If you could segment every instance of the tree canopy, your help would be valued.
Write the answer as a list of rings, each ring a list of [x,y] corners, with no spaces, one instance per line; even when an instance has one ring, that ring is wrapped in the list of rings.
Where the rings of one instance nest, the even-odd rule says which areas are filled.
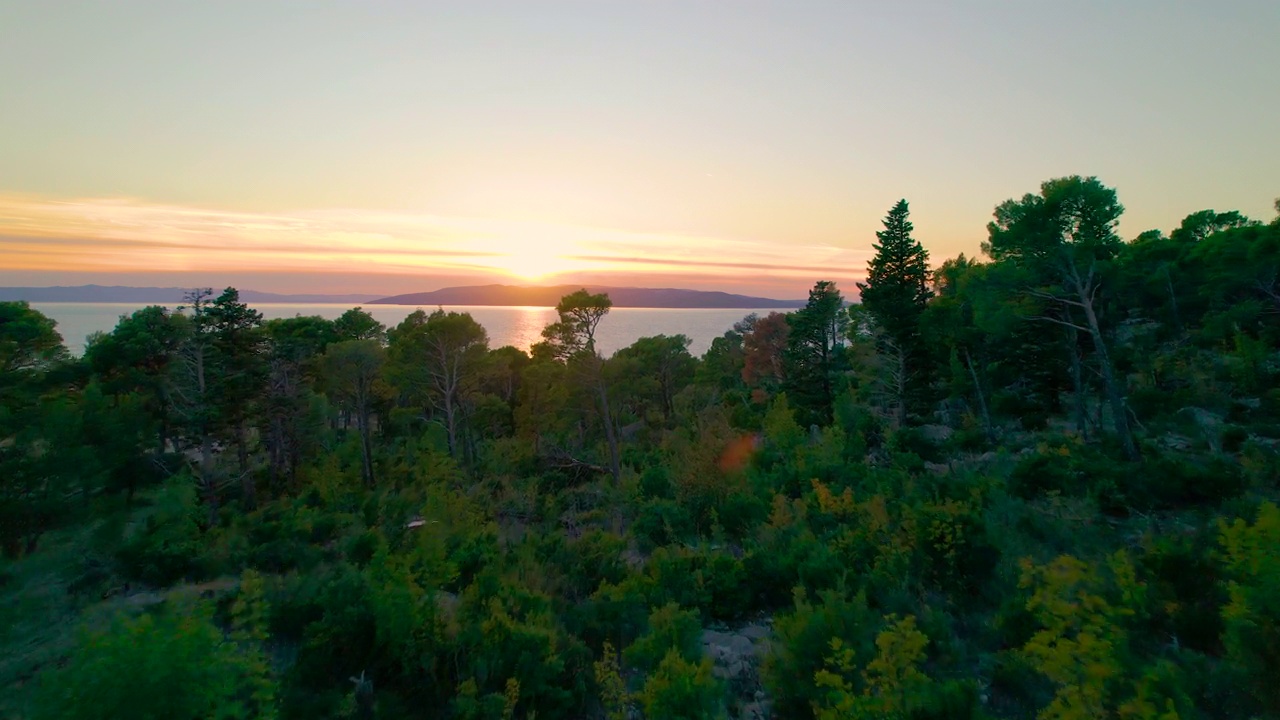
[[[0,715],[18,718],[903,718],[1156,718],[1280,717],[1280,289],[1280,218],[1263,224],[1228,210],[1202,210],[1126,241],[1119,236],[1120,193],[1094,177],[1064,176],[995,206],[983,256],[931,260],[902,200],[888,211],[857,303],[831,281],[816,281],[803,308],[742,318],[695,358],[688,336],[651,332],[609,355],[601,351],[612,305],[606,294],[569,293],[533,348],[491,347],[484,327],[467,312],[419,309],[389,331],[369,312],[266,320],[234,290],[194,289],[180,308],[142,307],[90,341],[82,358],[66,352],[53,321],[25,303],[0,303]]]

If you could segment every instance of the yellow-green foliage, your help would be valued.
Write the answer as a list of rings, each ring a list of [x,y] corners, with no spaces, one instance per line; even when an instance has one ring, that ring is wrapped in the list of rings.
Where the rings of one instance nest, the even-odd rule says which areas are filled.
[[[927,637],[917,629],[914,615],[899,619],[887,616],[888,626],[877,635],[875,642],[877,652],[861,673],[861,691],[852,679],[858,674],[855,653],[838,638],[833,639],[826,667],[815,674],[817,686],[827,689],[826,697],[815,704],[814,711],[818,720],[858,720],[880,718],[891,720],[910,717],[910,713],[924,701],[932,681],[919,669],[926,657]]]
[[[1228,585],[1229,601],[1222,610],[1225,629],[1223,638],[1228,657],[1242,668],[1249,677],[1251,690],[1270,712],[1280,712],[1280,609],[1280,509],[1274,503],[1265,503],[1259,508],[1256,521],[1251,524],[1239,519],[1229,525],[1222,523],[1221,538],[1227,572],[1231,580]]]
[[[883,717],[907,714],[912,697],[917,697],[922,687],[930,681],[918,667],[924,661],[928,638],[916,628],[915,618],[911,615],[899,620],[889,616],[890,626],[876,637],[877,656],[868,664],[864,674],[867,694],[876,700]]]
[[[267,623],[268,608],[264,593],[264,580],[256,571],[248,570],[242,576],[238,596],[232,607],[233,630],[231,639],[238,644],[246,674],[246,683],[250,687],[249,716],[263,720],[273,720],[276,716],[276,683],[265,647],[269,639]]]
[[[880,492],[860,500],[849,487],[836,495],[821,481],[811,480],[820,513],[840,522],[830,543],[846,559],[846,563],[862,567],[864,572],[885,586],[903,587],[910,580],[913,557],[916,551],[916,517],[903,503],[893,501]]]
[[[957,259],[940,269],[929,301],[919,267],[907,279],[920,302],[899,334],[869,305],[845,309],[831,284],[819,282],[806,311],[743,320],[699,363],[679,336],[646,338],[608,358],[598,354],[594,332],[610,301],[583,291],[568,297],[532,355],[513,347],[488,351],[478,325],[464,314],[414,314],[387,336],[366,312],[264,323],[229,290],[217,299],[197,291],[191,313],[141,310],[74,359],[62,350],[51,321],[25,305],[0,303],[0,598],[0,716],[29,718],[442,717],[479,720],[598,717],[711,718],[746,710],[762,682],[776,718],[1104,718],[1108,720],[1280,717],[1280,512],[1271,503],[1238,522],[1242,510],[1275,498],[1280,427],[1280,315],[1274,312],[1280,265],[1280,220],[1266,226],[1209,210],[1189,217],[1176,240],[1155,231],[1129,244],[1115,234],[1116,194],[1093,179],[1063,178],[997,208],[986,260]],[[719,682],[701,648],[706,628],[743,625],[726,666],[733,682]],[[452,350],[413,329],[436,318],[464,329],[466,353]],[[177,597],[235,587],[220,613],[174,605]],[[68,630],[89,627],[79,648]],[[1088,284],[1063,297],[1064,281]]]
[[[601,659],[593,663],[594,676],[600,691],[600,701],[607,720],[626,720],[629,697],[625,682],[621,676],[619,659],[612,644],[606,641],[603,647]]]
[[[709,658],[704,658],[696,664],[684,659],[676,649],[672,648],[645,683],[640,695],[647,718],[661,718],[671,720],[711,720],[726,716],[722,704],[723,691],[722,684],[712,675],[712,664]]]
[[[1095,569],[1079,559],[1062,555],[1043,568],[1024,563],[1022,586],[1033,590],[1026,606],[1042,628],[1023,646],[1022,652],[1032,666],[1047,677],[1055,685],[1055,697],[1039,716],[1047,720],[1082,720],[1105,717],[1112,706],[1112,687],[1122,671],[1118,656],[1118,646],[1125,642],[1123,631],[1115,622],[1124,611],[1112,607],[1102,595],[1102,580]]]
[[[519,702],[520,696],[520,683],[518,679],[514,678],[508,678],[506,682],[503,694],[503,709],[502,716],[503,720],[511,720],[515,717],[516,708]]]
[[[701,629],[697,612],[681,609],[677,603],[669,603],[649,614],[648,631],[628,647],[623,653],[628,665],[647,672],[655,668],[673,648],[687,661],[695,662],[701,654]]]
[[[1041,627],[1020,650],[1031,666],[1051,680],[1056,694],[1038,716],[1047,720],[1083,720],[1087,718],[1118,718],[1138,720],[1176,720],[1179,716],[1170,690],[1178,685],[1176,668],[1160,661],[1145,669],[1127,667],[1126,660],[1130,655],[1128,624],[1139,614],[1146,600],[1146,586],[1137,579],[1136,570],[1125,553],[1119,552],[1107,559],[1107,573],[1075,557],[1061,556],[1042,568],[1024,561],[1022,586],[1033,590],[1026,606]]]

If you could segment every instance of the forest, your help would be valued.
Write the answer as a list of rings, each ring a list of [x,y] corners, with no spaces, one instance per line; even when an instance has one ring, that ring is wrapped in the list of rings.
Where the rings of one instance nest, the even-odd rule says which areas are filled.
[[[53,322],[23,302],[0,303],[0,713],[5,718],[516,718],[1113,719],[1280,718],[1280,219],[1255,220],[1234,211],[1193,211],[1173,229],[1120,238],[1118,192],[1094,177],[1069,176],[996,205],[980,255],[931,262],[903,200],[886,212],[865,282],[845,291],[821,280],[798,311],[745,317],[694,358],[683,335],[645,337],[605,358],[594,342],[611,300],[582,291],[566,295],[532,351],[489,345],[484,329],[466,313],[421,309],[389,329],[357,307],[333,321],[314,316],[265,321],[232,290],[193,290],[182,306],[141,308],[70,356]]]

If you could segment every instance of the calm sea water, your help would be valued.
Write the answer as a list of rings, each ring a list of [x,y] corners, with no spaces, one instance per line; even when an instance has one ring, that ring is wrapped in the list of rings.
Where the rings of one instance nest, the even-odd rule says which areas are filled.
[[[705,352],[714,338],[722,334],[736,322],[753,311],[766,316],[771,310],[729,309],[674,309],[614,308],[601,323],[597,332],[598,347],[606,356],[644,336],[683,334],[691,339],[690,352],[697,356]],[[555,320],[554,308],[537,307],[455,306],[444,309],[470,313],[488,332],[491,347],[510,345],[526,350],[541,339],[542,328]],[[121,316],[142,308],[141,304],[115,303],[32,303],[32,307],[55,320],[69,350],[77,355],[83,352],[85,338],[95,332],[112,330]],[[255,304],[255,308],[267,319],[314,315],[334,319],[352,306],[344,304]],[[398,305],[370,305],[363,308],[388,327],[394,327],[418,307]]]

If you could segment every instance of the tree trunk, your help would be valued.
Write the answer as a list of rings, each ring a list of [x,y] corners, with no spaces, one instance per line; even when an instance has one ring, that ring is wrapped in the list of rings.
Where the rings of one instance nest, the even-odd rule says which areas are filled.
[[[196,355],[197,388],[199,393],[200,431],[200,450],[199,481],[207,502],[210,528],[217,525],[217,507],[218,503],[216,481],[214,477],[212,445],[212,440],[208,425],[208,403],[205,370],[205,355],[204,348],[200,347]]]
[[[369,418],[369,413],[367,407],[361,407],[357,415],[358,429],[361,435],[362,447],[362,472],[364,481],[368,487],[374,487],[374,479]]]
[[[896,353],[896,364],[894,380],[896,400],[895,415],[896,427],[901,428],[905,426],[906,422],[907,369],[905,352],[903,348],[895,343]]]
[[[163,455],[167,452],[169,434],[169,421],[167,412],[162,409],[160,421],[158,425],[157,451],[159,455]]]
[[[242,491],[243,500],[247,508],[252,509],[256,507],[256,487],[252,472],[250,472],[248,447],[247,430],[244,420],[240,420],[237,424],[235,433],[237,449],[239,471],[241,475]]]
[[[1122,391],[1116,378],[1094,305],[1094,297],[1100,286],[1095,277],[1095,268],[1091,266],[1087,274],[1082,277],[1074,261],[1069,259],[1065,268],[1065,288],[1076,296],[1074,300],[1062,297],[1056,298],[1061,304],[1081,307],[1085,315],[1087,326],[1080,328],[1088,331],[1098,357],[1105,392],[1112,417],[1114,430],[1120,442],[1124,456],[1131,461],[1137,461],[1141,459],[1130,425]],[[1068,317],[1065,323],[1074,337],[1076,327]]]
[[[237,459],[239,472],[243,474],[248,472],[249,466],[249,460],[247,431],[244,419],[237,421],[235,428],[235,441],[237,449]]]
[[[989,442],[994,441],[995,437],[994,430],[988,408],[985,395],[969,351],[966,347],[963,351],[967,368],[970,374],[984,427],[987,438]]]
[[[1172,282],[1171,276],[1168,265],[1164,265],[1164,272],[1166,279],[1167,288],[1169,295],[1172,314],[1176,329],[1177,329],[1180,335],[1182,331],[1182,324],[1174,286]]]
[[[301,463],[301,457],[300,444],[296,436],[290,434],[286,436],[286,468],[287,484],[290,489],[296,489],[298,469]]]
[[[1269,278],[1257,282],[1258,289],[1272,302],[1277,312],[1280,312],[1280,292],[1277,288],[1277,279],[1276,274],[1273,270]]]
[[[660,379],[660,390],[662,398],[662,407],[664,423],[669,423],[674,412],[672,381],[669,368],[664,366],[661,370]]]
[[[1084,286],[1078,286],[1078,292],[1086,317],[1092,341],[1098,354],[1105,388],[1111,410],[1114,429],[1119,438],[1125,457],[1133,462],[1141,459],[1131,429],[1122,391],[1119,386],[1107,350],[1093,305],[1091,295],[1084,293]]]
[[[288,375],[282,361],[274,360],[271,367],[268,402],[268,424],[264,439],[268,454],[270,471],[269,480],[272,487],[278,489],[284,477],[284,472],[286,453],[286,435],[285,424],[287,416],[286,403],[290,396]]]
[[[271,418],[270,425],[266,440],[269,462],[269,481],[272,488],[278,489],[283,476],[284,460],[285,456],[284,437],[281,418],[277,416]]]
[[[173,402],[169,391],[163,384],[156,389],[158,407],[157,412],[159,418],[158,429],[158,452],[162,455],[167,452],[172,431]]]
[[[1070,361],[1073,398],[1073,414],[1077,429],[1083,438],[1087,439],[1089,434],[1088,418],[1086,404],[1086,398],[1083,377],[1083,366],[1079,351],[1078,333],[1074,326],[1067,325],[1067,338]]]
[[[446,391],[444,394],[444,407],[446,419],[447,436],[449,453],[455,460],[458,458],[457,447],[456,418],[456,409],[453,397],[451,392]]]
[[[252,472],[245,472],[242,476],[242,493],[244,500],[245,507],[250,510],[256,509],[256,487],[255,480]]]
[[[473,428],[473,419],[467,405],[461,403],[458,408],[461,428],[459,442],[461,449],[462,462],[469,469],[474,469],[476,465],[478,452],[476,440],[476,433]]]
[[[201,432],[200,465],[200,479],[201,489],[205,497],[208,510],[209,524],[210,528],[217,525],[217,511],[218,503],[216,481],[214,477],[212,450],[212,439],[206,429],[202,427]]]
[[[361,464],[361,473],[365,478],[365,484],[370,487],[374,487],[374,446],[370,437],[369,420],[369,397],[362,392],[360,397],[356,397],[356,418],[357,432],[360,432]]]
[[[610,457],[610,470],[616,484],[620,482],[620,459],[618,441],[609,405],[607,389],[604,381],[602,360],[597,355],[596,370],[598,394]]]
[[[831,379],[831,362],[827,339],[825,336],[822,340],[821,365],[823,395],[822,420],[827,424],[832,423],[832,416],[834,400]]]

